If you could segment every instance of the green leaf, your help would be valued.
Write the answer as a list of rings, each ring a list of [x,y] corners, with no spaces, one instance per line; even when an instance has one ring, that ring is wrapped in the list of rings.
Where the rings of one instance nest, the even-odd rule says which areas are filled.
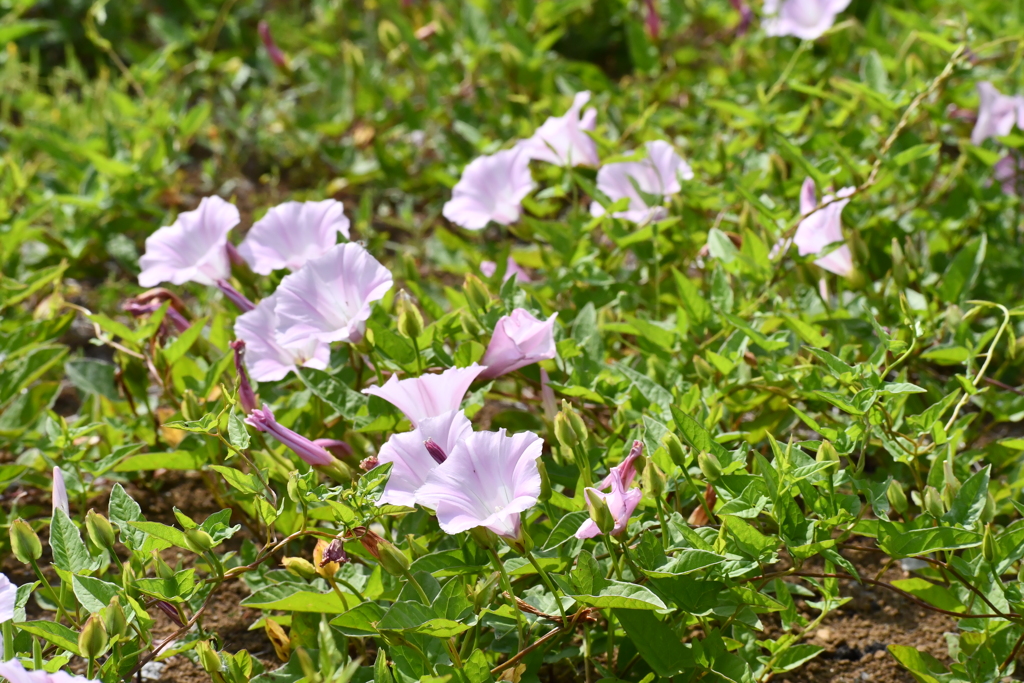
[[[113,597],[120,594],[120,588],[116,585],[93,577],[74,575],[72,579],[73,592],[83,607],[92,614],[97,613],[108,605]]]
[[[411,341],[397,334],[381,324],[376,319],[372,319],[367,323],[368,338],[376,349],[381,351],[396,362],[402,365],[408,365],[414,363],[416,359],[416,353]]]
[[[741,319],[731,314],[723,313],[723,317],[732,325],[744,333],[757,345],[767,352],[778,350],[785,348],[789,345],[789,341],[773,340],[768,338]]]
[[[228,425],[229,441],[234,447],[241,451],[248,449],[250,444],[250,437],[246,425],[243,420],[235,410],[232,410],[228,417]]]
[[[175,451],[163,453],[145,453],[128,457],[123,460],[114,467],[115,472],[151,471],[159,469],[176,470],[199,470],[206,462],[205,454],[197,451]]]
[[[184,533],[180,530],[173,527],[156,522],[140,521],[129,521],[128,524],[132,527],[141,531],[149,535],[165,541],[179,548],[187,550],[191,550],[187,541]]]
[[[207,413],[198,420],[186,421],[170,421],[163,424],[164,427],[190,432],[212,434],[217,425],[217,415],[212,413]]]
[[[925,352],[921,354],[921,359],[926,360],[931,360],[941,365],[958,365],[964,363],[969,359],[971,354],[969,350],[962,346],[954,346],[950,347],[940,347]]]
[[[648,576],[658,578],[686,575],[726,561],[726,558],[715,553],[697,549],[681,549],[664,564],[654,569],[642,571]]]
[[[115,383],[115,373],[116,367],[111,363],[93,359],[83,358],[67,362],[64,367],[68,378],[74,386],[84,392],[102,396],[112,401],[120,400]]]
[[[857,375],[856,370],[836,356],[820,348],[809,348],[808,350],[826,365],[829,369],[832,375],[841,379]]]
[[[50,529],[50,543],[53,555],[53,562],[56,567],[72,573],[76,573],[91,568],[92,560],[77,528],[62,509],[56,508],[53,513]]]
[[[345,597],[345,605],[335,592],[319,593],[311,591],[307,585],[300,586],[292,584],[275,584],[259,590],[241,601],[241,605],[254,609],[275,610],[329,614],[342,614],[359,603],[358,599],[350,594],[342,593]]]
[[[576,594],[572,596],[580,604],[603,609],[607,608],[633,610],[659,610],[666,609],[664,602],[655,594],[645,586],[614,581],[607,581],[600,589],[597,594]]]
[[[945,271],[938,289],[938,294],[944,301],[952,303],[960,303],[967,298],[977,279],[985,259],[987,247],[987,236],[983,231],[979,238],[973,239],[957,251],[955,256]]]
[[[614,610],[615,617],[647,664],[662,678],[669,678],[682,673],[684,669],[691,668],[697,665],[689,643],[681,643],[681,638],[670,625],[660,620],[653,612],[645,610]]]
[[[318,397],[325,402],[347,420],[353,420],[358,416],[360,409],[366,406],[368,402],[368,396],[355,391],[335,377],[323,371],[307,368],[299,368],[299,375],[307,387]]]
[[[968,478],[961,486],[950,506],[949,511],[943,516],[942,520],[947,523],[969,527],[975,524],[980,518],[985,506],[987,497],[990,477],[991,465],[988,465]]]
[[[670,392],[649,377],[638,372],[624,363],[618,362],[613,365],[621,374],[631,381],[633,385],[647,401],[661,409],[661,414],[668,418],[670,414],[670,409],[674,402],[673,398]]]
[[[892,644],[888,646],[888,650],[901,665],[914,674],[919,683],[941,683],[947,680],[948,669],[940,662],[931,655],[909,646]]]
[[[702,296],[697,286],[687,277],[678,270],[673,267],[673,274],[679,296],[686,311],[694,322],[699,324],[708,320],[712,312],[711,307]]]
[[[911,147],[897,154],[893,159],[893,163],[898,167],[903,166],[919,159],[931,156],[937,152],[940,146],[938,142],[931,144],[922,144]]]
[[[709,432],[697,421],[673,405],[671,410],[674,421],[684,441],[692,448],[699,452],[711,453],[720,459],[726,459],[731,460],[731,455],[723,446],[714,440]]]
[[[547,538],[542,547],[543,550],[551,550],[558,547],[567,541],[575,537],[575,533],[579,528],[589,517],[588,511],[576,511],[565,514],[561,517]]]
[[[213,465],[210,468],[221,474],[230,485],[243,493],[256,494],[262,490],[262,486],[258,484],[254,476],[232,467]]]
[[[890,395],[912,394],[921,393],[926,393],[925,389],[914,384],[910,383],[885,383],[878,391],[883,394]]]
[[[173,366],[180,358],[184,356],[199,338],[208,318],[202,318],[195,321],[184,331],[180,335],[177,339],[168,346],[163,349],[163,356],[169,366]]]
[[[108,515],[111,522],[119,529],[121,542],[132,551],[141,549],[146,537],[146,533],[131,526],[129,522],[144,521],[140,505],[126,493],[122,486],[118,483],[112,488],[108,507]]]
[[[809,661],[819,655],[826,648],[807,644],[799,644],[789,648],[782,653],[774,663],[772,670],[778,672],[790,671]]]
[[[899,579],[891,582],[895,587],[919,597],[935,607],[949,611],[960,612],[965,612],[966,608],[950,589],[919,577],[904,579]]]
[[[18,629],[39,637],[77,656],[81,655],[78,646],[78,634],[62,624],[52,621],[40,620],[38,621],[23,622],[17,624]]]
[[[171,601],[178,601],[187,600],[192,594],[196,586],[195,575],[195,569],[190,568],[175,573],[174,577],[166,578],[147,578],[137,579],[132,583],[141,593],[160,599]]]
[[[896,527],[892,522],[879,521],[879,548],[894,558],[901,558],[922,555],[942,550],[953,550],[978,546],[981,542],[981,534],[968,530],[943,527],[906,530]]]

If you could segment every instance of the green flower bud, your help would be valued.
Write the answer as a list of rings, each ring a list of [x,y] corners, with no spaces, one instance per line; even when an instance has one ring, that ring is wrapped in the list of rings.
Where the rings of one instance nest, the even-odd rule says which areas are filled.
[[[996,512],[996,502],[992,494],[990,492],[986,494],[986,499],[984,507],[980,516],[981,521],[985,524],[990,524],[994,519]]]
[[[907,512],[909,505],[906,495],[901,485],[897,480],[893,479],[890,483],[886,492],[887,498],[892,508],[902,516]]]
[[[101,514],[90,508],[86,516],[85,523],[88,536],[95,545],[100,548],[112,549],[115,541],[115,532],[110,522]]]
[[[283,557],[281,563],[290,572],[305,579],[310,580],[314,579],[317,575],[317,571],[313,564],[304,558],[298,557]]]
[[[996,560],[998,553],[997,543],[991,525],[987,525],[984,530],[982,542],[982,555],[987,562],[992,563]]]
[[[823,440],[818,449],[816,455],[816,461],[820,463],[829,462],[838,463],[840,460],[839,456],[832,444],[827,440]]]
[[[497,547],[498,539],[495,533],[486,527],[475,527],[469,531],[470,535],[482,548],[489,549]]]
[[[595,523],[603,534],[609,533],[615,527],[615,520],[606,502],[598,493],[596,489],[587,489],[585,496],[587,507],[590,517]]]
[[[555,436],[562,446],[571,451],[578,443],[577,437],[567,417],[564,412],[560,412],[555,416],[554,427]]]
[[[943,463],[943,467],[945,484],[942,493],[942,498],[947,510],[952,507],[952,503],[960,489],[961,483],[954,474],[951,457],[947,457]]]
[[[468,274],[465,279],[463,291],[470,306],[474,311],[481,312],[485,311],[491,300],[491,296],[485,284],[476,276],[472,274]]]
[[[552,492],[549,475],[546,470],[546,466],[541,458],[536,461],[537,468],[541,479],[541,491],[538,500],[541,502],[545,502],[549,500]]]
[[[723,474],[720,462],[717,457],[710,453],[700,453],[698,456],[698,466],[708,481],[713,482],[720,478]]]
[[[190,421],[199,419],[203,416],[204,412],[200,405],[198,400],[194,393],[191,389],[185,389],[183,396],[181,411],[184,419]]]
[[[184,533],[188,547],[195,553],[201,554],[210,550],[215,546],[214,540],[208,533],[199,528],[187,529]]]
[[[714,367],[700,356],[694,355],[692,359],[697,373],[702,379],[709,380],[715,377],[716,371]]]
[[[893,276],[896,283],[900,288],[905,288],[909,281],[909,274],[904,254],[898,239],[894,237],[891,243],[891,253],[893,265]]]
[[[108,634],[113,637],[124,636],[128,630],[128,623],[120,604],[119,597],[115,595],[111,600],[108,606],[101,610],[104,626]]]
[[[424,327],[424,323],[423,318],[419,310],[403,290],[398,297],[398,321],[397,326],[400,333],[409,338],[416,339],[422,334]]]
[[[158,553],[154,552],[155,564],[155,569],[158,576],[163,579],[173,578],[175,574],[174,569],[169,566]]]
[[[662,497],[666,486],[666,477],[652,460],[646,463],[642,474],[643,488],[652,498],[659,499]]]
[[[222,663],[218,654],[208,640],[201,640],[196,643],[195,648],[200,664],[205,671],[212,676],[221,674],[222,669]]]
[[[95,659],[105,651],[108,643],[108,634],[103,622],[96,613],[87,620],[80,633],[78,639],[78,645],[80,653],[85,657],[89,659]]]
[[[571,404],[563,399],[561,412],[565,414],[572,429],[580,443],[585,442],[588,438],[588,431],[584,420],[576,413]]]
[[[942,498],[937,489],[931,486],[926,486],[924,492],[924,509],[934,517],[939,518],[944,514],[944,510]]]
[[[683,445],[679,439],[674,433],[669,432],[662,438],[661,443],[668,453],[673,463],[682,468],[686,468],[686,454]]]
[[[410,566],[410,561],[405,554],[390,542],[384,540],[379,547],[379,551],[380,555],[379,559],[381,566],[385,571],[394,576],[403,576],[408,570]]]
[[[42,553],[41,541],[36,533],[28,523],[19,518],[13,521],[10,527],[10,540],[13,552],[16,558],[23,563],[27,564],[39,559]]]

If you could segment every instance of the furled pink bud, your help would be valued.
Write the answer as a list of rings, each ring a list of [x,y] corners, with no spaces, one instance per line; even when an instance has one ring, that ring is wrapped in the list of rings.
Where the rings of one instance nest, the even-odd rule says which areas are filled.
[[[351,446],[345,442],[341,440],[326,438],[313,439],[313,443],[325,449],[336,457],[341,458],[353,456],[353,450]]]
[[[283,52],[277,45],[272,36],[269,25],[265,20],[260,20],[257,27],[260,38],[271,60],[279,67],[286,69],[288,68],[288,63],[287,58]]]
[[[655,0],[645,0],[646,10],[645,24],[648,32],[652,39],[657,39],[660,33],[661,21],[655,4]]]
[[[255,306],[252,302],[247,299],[244,294],[235,289],[227,280],[221,279],[217,279],[216,284],[221,291],[241,312],[245,313],[254,310]]]
[[[437,464],[441,464],[447,460],[447,455],[441,446],[436,443],[433,439],[429,438],[424,441],[424,446],[430,456],[434,459]]]
[[[317,445],[307,438],[279,424],[276,420],[269,406],[265,403],[262,409],[253,409],[245,421],[259,431],[269,434],[292,450],[304,461],[313,466],[328,466],[337,462],[335,458],[325,449]]]
[[[256,397],[249,380],[248,375],[244,366],[245,342],[241,340],[231,341],[230,345],[234,352],[234,361],[239,383],[239,399],[245,414],[248,415],[257,408]]]
[[[180,627],[184,626],[181,616],[176,607],[174,607],[170,602],[159,600],[154,604],[163,612],[168,616],[173,623]]]

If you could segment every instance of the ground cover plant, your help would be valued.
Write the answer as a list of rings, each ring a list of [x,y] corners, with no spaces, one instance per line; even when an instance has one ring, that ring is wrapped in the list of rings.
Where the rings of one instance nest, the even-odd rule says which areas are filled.
[[[984,682],[1019,678],[1024,648],[1024,595],[1022,227],[1024,5],[999,1],[647,0],[387,1],[87,3],[19,1],[3,5],[0,111],[0,678],[22,681],[640,681],[899,680]]]

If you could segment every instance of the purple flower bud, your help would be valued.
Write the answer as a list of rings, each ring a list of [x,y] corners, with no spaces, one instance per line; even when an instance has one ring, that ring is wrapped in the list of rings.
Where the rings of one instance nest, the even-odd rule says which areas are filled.
[[[190,324],[180,312],[179,307],[183,309],[184,305],[178,297],[167,289],[157,287],[149,290],[137,296],[127,300],[122,306],[123,310],[134,317],[154,314],[168,299],[172,302],[165,315],[165,322],[171,323],[180,334],[189,328]]]
[[[325,449],[337,458],[349,457],[353,455],[353,450],[350,445],[343,441],[329,438],[319,438],[313,440],[313,443]]]
[[[246,261],[238,250],[238,248],[229,241],[226,245],[226,249],[230,263],[233,266],[241,267],[247,265]]]
[[[177,608],[167,601],[159,600],[154,604],[170,618],[173,623],[180,627],[185,625],[182,620]]]
[[[243,313],[254,310],[255,305],[250,301],[240,292],[233,287],[230,283],[223,279],[217,279],[216,284],[223,294]]]
[[[245,342],[241,340],[237,340],[230,343],[231,348],[234,350],[234,361],[239,383],[239,399],[246,415],[252,413],[257,407],[256,398],[244,366]]]
[[[284,68],[288,67],[287,59],[285,55],[277,45],[271,34],[269,24],[264,20],[260,20],[258,24],[258,31],[260,38],[266,49],[271,60],[279,67]]]
[[[661,24],[659,15],[654,0],[645,0],[646,10],[646,27],[651,38],[656,40],[660,33],[660,28]]]
[[[424,441],[424,445],[428,453],[438,465],[444,463],[447,459],[447,455],[440,445],[439,445],[430,438],[429,438]]]
[[[737,35],[742,35],[746,33],[753,19],[753,12],[748,3],[743,0],[730,0],[732,5],[741,15],[741,21],[735,31]]]
[[[339,539],[334,539],[327,547],[324,551],[322,557],[321,564],[332,563],[337,563],[342,564],[347,563],[351,560],[345,551],[343,542]]]
[[[326,450],[307,438],[279,424],[276,420],[269,406],[265,403],[262,409],[253,409],[246,419],[246,423],[261,431],[269,434],[295,452],[299,457],[312,466],[323,466],[332,465],[338,461]]]

